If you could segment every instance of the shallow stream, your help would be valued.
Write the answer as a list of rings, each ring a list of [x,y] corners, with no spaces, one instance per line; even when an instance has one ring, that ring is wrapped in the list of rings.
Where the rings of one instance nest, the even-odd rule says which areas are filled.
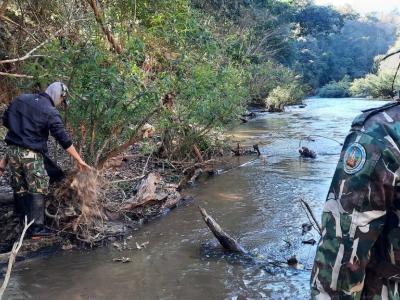
[[[318,234],[313,231],[301,237],[301,224],[307,222],[307,217],[299,203],[299,198],[305,199],[311,206],[319,219],[325,197],[342,147],[335,140],[342,142],[353,119],[361,110],[382,105],[383,101],[374,101],[351,99],[308,99],[306,108],[292,107],[286,113],[262,114],[257,118],[232,130],[232,139],[250,145],[258,143],[263,154],[261,159],[250,160],[247,164],[212,178],[187,191],[194,196],[195,200],[146,225],[127,242],[128,249],[120,251],[112,246],[87,252],[68,251],[20,264],[15,269],[5,299],[191,299],[308,299],[310,270],[315,252],[315,246],[305,245],[300,241],[312,238],[318,240]],[[271,274],[258,264],[246,263],[218,255],[204,255],[201,244],[213,239],[197,209],[198,204],[205,207],[229,233],[239,238],[243,246],[267,258],[285,261],[294,254],[304,267],[300,270],[278,269]],[[314,141],[304,140],[300,144],[315,150],[319,156],[314,160],[299,159],[298,151],[300,140],[311,135]],[[125,264],[112,262],[117,257],[129,257],[133,261]],[[136,250],[135,243],[140,243],[150,241],[144,250]]]

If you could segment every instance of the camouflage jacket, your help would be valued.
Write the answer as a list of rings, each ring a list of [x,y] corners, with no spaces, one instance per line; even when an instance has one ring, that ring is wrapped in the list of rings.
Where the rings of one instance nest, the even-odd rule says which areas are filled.
[[[366,111],[354,120],[351,130],[345,141],[338,165],[333,178],[322,215],[322,236],[318,246],[311,278],[311,293],[313,299],[400,299],[399,289],[400,275],[400,142],[400,103],[393,103],[379,108]]]

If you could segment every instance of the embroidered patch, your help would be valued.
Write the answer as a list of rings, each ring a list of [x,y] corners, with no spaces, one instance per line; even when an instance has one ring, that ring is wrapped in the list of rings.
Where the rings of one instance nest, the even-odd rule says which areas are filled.
[[[366,161],[366,153],[365,149],[361,144],[357,143],[352,143],[348,148],[345,153],[344,158],[344,171],[348,174],[354,174],[358,172],[363,168]]]

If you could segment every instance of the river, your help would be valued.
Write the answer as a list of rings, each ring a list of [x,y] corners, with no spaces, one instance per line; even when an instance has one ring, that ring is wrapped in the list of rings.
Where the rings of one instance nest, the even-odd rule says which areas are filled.
[[[341,148],[335,140],[342,141],[348,132],[351,121],[361,110],[381,105],[385,102],[354,99],[307,99],[305,108],[292,107],[285,113],[270,114],[266,113],[247,123],[239,126],[230,132],[232,139],[248,145],[258,143],[264,158],[252,160],[240,167],[213,177],[190,190],[195,200],[146,225],[127,242],[132,249],[120,251],[112,246],[91,251],[67,251],[19,264],[14,272],[6,295],[6,299],[206,299],[307,299],[309,295],[309,278],[316,246],[301,244],[302,240],[313,238],[318,240],[318,235],[314,230],[301,237],[301,224],[307,222],[307,218],[299,203],[299,198],[305,199],[311,206],[319,218]],[[283,261],[295,254],[303,266],[301,270],[287,269],[277,269],[272,275],[259,265],[241,262],[227,257],[211,254],[205,255],[201,245],[213,238],[198,213],[197,204],[205,207],[228,232],[239,238],[243,246],[265,257]],[[314,141],[305,140],[301,143],[319,153],[315,160],[299,159],[298,149],[301,138],[315,134]],[[131,257],[132,262],[124,264],[112,262],[114,257]],[[134,244],[149,241],[146,249],[137,250]]]

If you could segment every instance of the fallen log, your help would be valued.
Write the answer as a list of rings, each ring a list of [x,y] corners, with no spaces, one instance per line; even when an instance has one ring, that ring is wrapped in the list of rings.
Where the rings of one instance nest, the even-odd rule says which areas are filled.
[[[199,209],[205,222],[211,231],[217,239],[224,249],[228,250],[228,251],[246,254],[248,253],[235,239],[225,232],[217,222],[207,213],[205,209],[199,207]]]

